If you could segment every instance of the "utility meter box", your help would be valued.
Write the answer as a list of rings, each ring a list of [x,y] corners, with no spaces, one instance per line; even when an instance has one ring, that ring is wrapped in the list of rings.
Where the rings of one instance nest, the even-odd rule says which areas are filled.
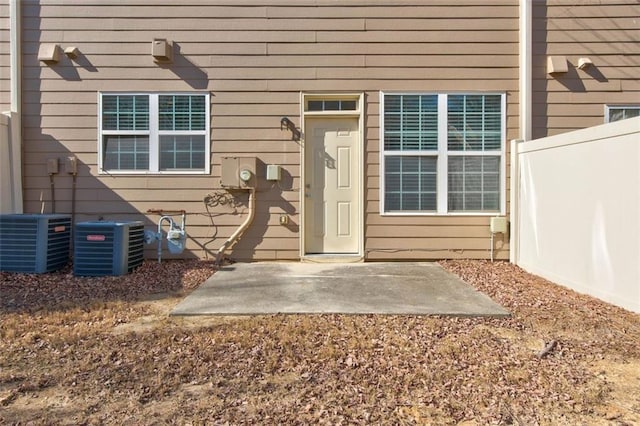
[[[490,232],[493,233],[500,233],[505,234],[507,231],[507,221],[506,217],[503,217],[499,216],[497,217],[492,217],[490,221]]]
[[[221,166],[221,187],[230,189],[247,188],[255,188],[257,184],[257,157],[222,157]]]

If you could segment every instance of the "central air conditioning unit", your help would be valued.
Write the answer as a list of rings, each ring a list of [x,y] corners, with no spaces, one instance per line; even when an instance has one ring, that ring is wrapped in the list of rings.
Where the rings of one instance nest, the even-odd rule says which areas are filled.
[[[71,235],[71,216],[60,214],[2,214],[0,218],[0,271],[35,273],[43,273],[55,271],[64,267],[69,262]]]
[[[142,221],[121,222],[95,221],[78,223],[75,228],[74,249],[74,275],[81,276],[93,276],[124,275],[131,272],[143,263],[144,237],[144,226]]]

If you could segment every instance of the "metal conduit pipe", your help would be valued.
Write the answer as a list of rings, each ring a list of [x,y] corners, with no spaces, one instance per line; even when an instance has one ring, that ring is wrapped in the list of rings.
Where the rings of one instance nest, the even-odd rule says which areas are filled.
[[[238,240],[250,225],[254,219],[255,213],[255,188],[249,188],[249,194],[248,205],[249,211],[246,219],[241,225],[224,243],[219,249],[216,256],[215,264],[219,266],[222,264],[224,252]]]
[[[158,230],[157,234],[158,242],[157,253],[158,259],[158,263],[161,263],[162,251],[162,225],[163,221],[167,221],[169,225],[170,230],[174,228],[174,223],[173,219],[169,216],[161,216],[158,222]]]
[[[55,214],[56,212],[56,205],[55,192],[54,175],[53,173],[49,173],[50,187],[51,205],[52,203],[51,212],[51,213]]]

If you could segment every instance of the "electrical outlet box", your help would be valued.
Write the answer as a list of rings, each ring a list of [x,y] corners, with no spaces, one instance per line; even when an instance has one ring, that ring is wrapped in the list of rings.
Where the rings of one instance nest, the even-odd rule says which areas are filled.
[[[77,173],[77,157],[73,156],[65,158],[65,169],[68,174],[76,175]]]
[[[59,173],[59,163],[57,158],[52,158],[47,160],[47,173],[50,175]]]
[[[221,164],[221,186],[224,188],[234,189],[232,188],[255,188],[257,183],[257,178],[256,174],[257,166],[257,161],[256,157],[222,157]]]
[[[270,181],[277,181],[281,180],[281,167],[278,165],[267,165],[266,170],[266,179]]]
[[[500,233],[505,234],[507,231],[507,221],[506,217],[492,217],[490,221],[490,229],[491,233]]]

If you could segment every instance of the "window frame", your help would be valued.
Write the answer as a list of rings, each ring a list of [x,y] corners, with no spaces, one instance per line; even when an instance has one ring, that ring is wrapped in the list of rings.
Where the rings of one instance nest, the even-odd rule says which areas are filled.
[[[627,109],[640,110],[640,104],[618,104],[620,105],[612,104],[608,104],[606,105],[605,106],[605,123],[610,123],[624,120],[625,119],[611,121],[611,110],[614,109],[621,109],[625,110]]]
[[[206,92],[137,92],[103,91],[98,93],[98,167],[100,175],[209,175],[211,170],[210,103],[210,94]],[[103,96],[147,96],[149,101],[149,130],[103,130]],[[111,135],[141,135],[149,137],[149,168],[145,170],[112,170],[104,169],[105,152],[104,137]],[[205,130],[160,130],[160,121],[159,100],[160,96],[203,96],[205,103]],[[163,135],[204,135],[205,140],[204,155],[204,169],[160,170],[160,137]]]
[[[379,103],[380,107],[379,152],[380,163],[379,172],[380,191],[379,200],[379,215],[384,216],[493,216],[506,214],[506,139],[507,131],[506,92],[433,92],[411,91],[381,91],[379,95]],[[501,142],[499,150],[483,151],[449,151],[448,146],[448,95],[490,95],[501,96]],[[385,125],[385,95],[412,95],[437,96],[438,114],[437,122],[438,126],[437,150],[385,151],[384,145]],[[436,185],[436,211],[385,211],[385,164],[387,156],[435,156],[437,160]],[[448,160],[449,156],[470,156],[493,157],[498,156],[500,161],[499,172],[499,211],[449,211],[448,200]]]

